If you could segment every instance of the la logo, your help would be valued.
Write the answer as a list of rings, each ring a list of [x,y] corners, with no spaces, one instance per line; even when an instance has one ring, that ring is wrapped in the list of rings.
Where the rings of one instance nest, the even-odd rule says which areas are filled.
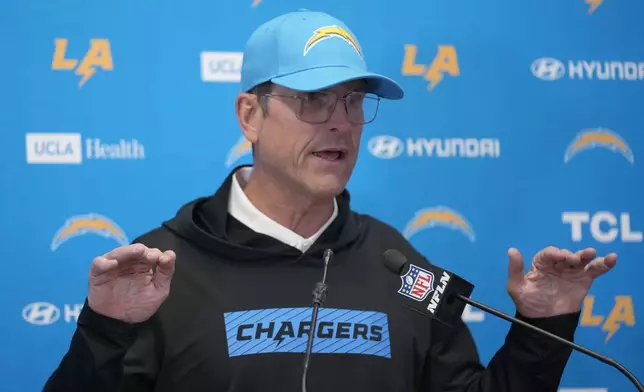
[[[109,40],[105,39],[90,39],[90,47],[81,61],[71,58],[66,58],[68,43],[67,39],[59,38],[55,40],[55,49],[52,64],[52,70],[66,71],[75,70],[75,74],[82,77],[79,83],[79,88],[83,86],[96,72],[98,67],[105,71],[109,71],[113,70],[113,62]]]

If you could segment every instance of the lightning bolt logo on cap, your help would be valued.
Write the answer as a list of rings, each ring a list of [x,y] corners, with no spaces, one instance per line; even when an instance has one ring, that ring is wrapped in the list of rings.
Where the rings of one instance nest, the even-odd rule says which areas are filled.
[[[335,25],[330,26],[326,26],[316,29],[305,45],[303,55],[306,56],[309,51],[317,44],[325,40],[333,38],[339,38],[350,44],[362,59],[362,54],[356,39],[344,29],[342,27]]]
[[[565,152],[564,159],[565,163],[569,162],[573,157],[582,152],[599,147],[607,149],[614,152],[618,152],[633,165],[634,160],[634,156],[632,151],[626,142],[617,134],[607,129],[600,128],[584,130],[578,134],[574,140],[570,143]]]
[[[125,233],[115,222],[104,216],[93,213],[74,216],[66,220],[65,224],[57,232],[52,241],[51,250],[54,251],[65,242],[72,238],[88,234],[93,234],[108,238],[112,238],[120,244],[125,246],[129,242]]]
[[[246,155],[250,154],[251,150],[252,144],[249,140],[247,140],[245,136],[242,136],[230,150],[227,156],[227,158],[225,163],[227,167],[229,167],[242,157]]]
[[[456,211],[444,206],[436,206],[423,209],[418,211],[403,231],[403,235],[408,239],[415,234],[422,230],[437,227],[444,227],[460,231],[473,242],[475,241],[475,234],[470,223]]]

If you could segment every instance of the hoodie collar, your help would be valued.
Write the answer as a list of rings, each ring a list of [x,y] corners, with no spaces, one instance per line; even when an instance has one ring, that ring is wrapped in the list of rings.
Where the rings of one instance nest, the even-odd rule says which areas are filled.
[[[311,256],[320,260],[325,249],[329,248],[336,253],[346,248],[359,239],[361,233],[360,216],[350,210],[350,195],[346,189],[336,197],[337,215],[309,248],[304,252],[267,234],[255,231],[240,220],[231,215],[228,208],[233,184],[233,177],[238,170],[253,167],[250,165],[240,165],[232,169],[220,187],[213,195],[196,199],[182,207],[174,218],[163,224],[185,239],[193,242],[203,248],[216,253],[225,253],[233,260],[259,260],[274,259],[279,255],[293,261],[301,261]]]

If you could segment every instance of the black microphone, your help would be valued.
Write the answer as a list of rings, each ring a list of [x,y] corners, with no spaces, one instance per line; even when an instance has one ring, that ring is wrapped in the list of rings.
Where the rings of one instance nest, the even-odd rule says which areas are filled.
[[[306,392],[307,376],[308,369],[311,352],[316,329],[317,319],[319,307],[323,304],[326,298],[327,289],[326,280],[328,265],[333,255],[333,251],[330,249],[326,249],[323,255],[324,265],[324,270],[322,282],[317,283],[313,291],[313,307],[311,321],[311,330],[308,339],[301,382],[301,388],[302,392]]]
[[[577,344],[478,302],[469,298],[474,287],[471,283],[452,273],[436,266],[428,262],[421,267],[408,262],[406,257],[399,251],[394,249],[388,249],[383,254],[384,264],[392,272],[400,276],[403,282],[399,291],[403,296],[404,305],[413,310],[451,326],[455,325],[456,317],[461,317],[465,304],[469,304],[512,323],[518,324],[557,341],[587,355],[603,362],[617,369],[627,377],[636,387],[639,392],[644,392],[644,387],[630,371],[613,359],[603,356]]]

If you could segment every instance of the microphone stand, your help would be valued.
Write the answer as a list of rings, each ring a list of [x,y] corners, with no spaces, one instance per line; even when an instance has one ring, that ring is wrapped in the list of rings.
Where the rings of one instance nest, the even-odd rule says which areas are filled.
[[[601,355],[579,345],[569,341],[549,332],[532,325],[526,322],[510,316],[460,294],[456,294],[455,297],[464,302],[512,323],[516,323],[521,325],[534,331],[547,336],[559,342],[611,366],[617,369],[629,379],[637,388],[639,392],[644,392],[644,387],[631,372],[626,369],[623,365],[612,359]]]
[[[325,302],[327,290],[326,277],[329,262],[334,253],[328,248],[324,253],[324,270],[322,282],[317,283],[313,291],[313,307],[311,321],[311,330],[308,338],[301,382],[301,392],[307,392],[307,376],[314,337],[315,334],[319,307]]]

